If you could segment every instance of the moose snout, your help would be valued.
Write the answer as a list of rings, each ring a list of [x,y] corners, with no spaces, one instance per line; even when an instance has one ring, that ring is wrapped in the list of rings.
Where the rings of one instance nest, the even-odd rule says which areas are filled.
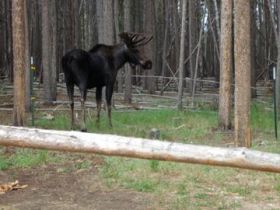
[[[150,60],[148,60],[142,63],[142,67],[145,69],[151,69],[152,67],[152,61]]]

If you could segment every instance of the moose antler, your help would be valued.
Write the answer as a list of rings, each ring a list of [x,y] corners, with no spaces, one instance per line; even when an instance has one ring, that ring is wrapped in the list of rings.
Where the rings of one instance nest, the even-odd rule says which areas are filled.
[[[150,42],[153,38],[153,36],[148,37],[150,38],[145,37],[139,41],[136,41],[138,42],[134,44],[134,48],[135,47],[143,46]]]
[[[153,36],[147,37],[146,34],[142,33],[132,33],[124,32],[120,34],[119,33],[120,38],[129,46],[133,48],[140,47],[138,46],[143,46],[145,45],[153,39]]]

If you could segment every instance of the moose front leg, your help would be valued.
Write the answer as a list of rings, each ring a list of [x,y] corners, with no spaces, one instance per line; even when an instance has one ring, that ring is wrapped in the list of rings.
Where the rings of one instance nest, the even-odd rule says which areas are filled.
[[[74,117],[74,103],[73,99],[70,103],[71,111],[71,130],[73,130],[75,129],[74,126],[75,128],[74,124],[75,126]]]
[[[100,122],[101,103],[102,105],[102,87],[98,87],[97,89],[96,87],[96,96],[97,112],[97,118],[96,122],[98,126]]]
[[[81,130],[82,132],[86,132],[87,131],[86,124],[85,108],[85,104],[87,92],[86,89],[85,90],[81,90],[81,101],[82,117],[82,121]]]
[[[108,112],[109,126],[112,127],[113,127],[112,123],[111,114],[111,109],[112,107],[111,103],[113,91],[113,85],[108,85],[106,88],[106,100]]]
[[[71,130],[74,130],[74,123],[75,125],[74,118],[74,85],[71,83],[66,83],[67,88],[67,92],[70,102],[71,118]]]

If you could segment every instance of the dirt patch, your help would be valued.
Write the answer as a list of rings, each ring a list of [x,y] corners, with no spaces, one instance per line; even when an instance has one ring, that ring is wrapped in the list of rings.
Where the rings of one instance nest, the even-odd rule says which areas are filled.
[[[108,189],[100,180],[97,173],[97,169],[93,166],[91,169],[63,172],[59,172],[60,167],[49,165],[44,167],[28,169],[18,169],[14,170],[0,171],[0,182],[8,182],[16,180],[19,180],[21,184],[28,184],[27,188],[22,190],[12,191],[0,196],[0,210],[23,210],[28,209],[32,210],[39,209],[45,210],[62,209],[92,209],[96,210],[111,209],[120,209],[125,210],[136,209],[153,209],[153,200],[151,195],[144,193],[135,192],[130,190],[122,189]]]

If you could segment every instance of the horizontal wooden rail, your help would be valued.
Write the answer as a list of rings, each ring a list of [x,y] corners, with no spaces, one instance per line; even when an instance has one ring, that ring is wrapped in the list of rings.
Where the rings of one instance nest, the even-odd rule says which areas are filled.
[[[75,152],[79,152],[94,153],[112,156],[122,156],[145,159],[150,159],[179,162],[201,164],[211,165],[232,167],[280,173],[280,154],[275,154],[251,150],[244,148],[223,148],[206,146],[192,145],[163,141],[142,139],[138,138],[126,137],[111,135],[89,133],[85,133],[74,131],[64,131],[37,129],[32,128],[5,126],[0,126],[0,145],[7,146],[23,147],[41,149]]]

